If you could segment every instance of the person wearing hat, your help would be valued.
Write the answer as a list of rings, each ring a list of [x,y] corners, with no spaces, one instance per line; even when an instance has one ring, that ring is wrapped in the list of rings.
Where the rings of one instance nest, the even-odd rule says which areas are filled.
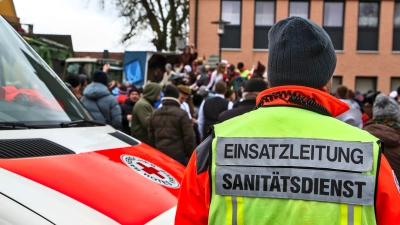
[[[373,107],[373,118],[369,121],[365,125],[364,129],[373,135],[377,137],[383,141],[385,147],[384,152],[385,156],[389,162],[393,169],[397,177],[400,177],[400,122],[399,120],[400,112],[398,104],[395,100],[383,94],[379,94],[376,98]]]
[[[252,77],[251,75],[251,79],[264,79],[264,76],[266,68],[259,60],[257,64],[257,66],[251,71]]]
[[[244,91],[242,95],[243,97],[243,101],[239,102],[237,108],[234,108],[230,110],[227,110],[220,114],[218,118],[219,123],[223,122],[230,119],[241,115],[251,111],[255,108],[256,104],[256,99],[259,93],[267,89],[267,84],[264,80],[260,79],[251,79],[245,83]]]
[[[330,95],[333,74],[336,66],[336,54],[328,34],[319,26],[310,20],[297,17],[289,17],[274,24],[269,33],[268,82],[270,88],[260,93],[257,98],[255,110],[211,127],[207,138],[195,150],[190,160],[181,184],[175,220],[175,225],[238,224],[311,224],[315,225],[336,224],[376,224],[381,225],[398,224],[400,220],[400,187],[389,163],[383,154],[383,145],[379,139],[364,131],[334,118],[349,109],[348,105]]]
[[[116,98],[118,102],[120,105],[124,103],[128,98],[128,88],[125,84],[121,84],[119,88],[118,89],[118,96],[116,96]]]
[[[114,96],[110,92],[108,88],[108,75],[104,72],[100,70],[96,70],[93,75],[93,82],[86,87],[83,92],[83,96],[81,100],[82,103],[85,107],[91,114],[95,120],[101,121],[119,130],[122,122],[120,105]]]
[[[131,133],[130,122],[132,119],[132,113],[134,106],[139,99],[140,97],[140,90],[134,85],[132,85],[129,90],[128,95],[128,97],[122,105],[121,103],[122,119],[122,127],[121,131],[128,135],[132,134]]]
[[[209,89],[205,86],[200,86],[197,92],[197,94],[201,95],[204,101],[205,100],[209,98]]]
[[[191,91],[189,87],[181,84],[177,86],[179,93],[178,99],[180,103],[180,108],[186,112],[187,112],[189,119],[192,119],[191,111],[192,111],[191,95]],[[157,107],[160,108],[162,107],[162,103]]]
[[[151,144],[148,136],[148,128],[150,116],[154,109],[154,103],[158,101],[161,97],[162,89],[161,85],[154,83],[148,83],[144,88],[143,92],[143,96],[137,101],[133,108],[132,114],[131,125],[131,135],[135,138],[147,144]]]
[[[172,73],[170,77],[169,76],[168,81],[170,81],[172,85],[177,86],[181,84],[186,84],[184,79],[184,75],[182,74]]]
[[[162,107],[154,111],[151,115],[149,121],[148,132],[150,144],[160,151],[164,153],[179,162],[183,165],[186,166],[191,155],[195,147],[195,135],[192,124],[185,111],[180,108],[179,95],[178,89],[172,85],[166,85],[164,92],[164,96],[162,99]]]
[[[182,85],[178,85],[177,87],[179,91],[179,97],[178,99],[181,105],[181,108],[185,111],[186,111],[190,119],[192,119],[192,117],[191,115],[193,111],[193,105],[191,97],[191,91],[189,87],[181,84]]]
[[[164,87],[165,86],[171,84],[171,81],[168,79],[173,75],[171,74],[175,74],[173,70],[172,69],[172,65],[168,63],[165,66],[165,73],[164,73],[162,81],[161,80],[160,85]]]

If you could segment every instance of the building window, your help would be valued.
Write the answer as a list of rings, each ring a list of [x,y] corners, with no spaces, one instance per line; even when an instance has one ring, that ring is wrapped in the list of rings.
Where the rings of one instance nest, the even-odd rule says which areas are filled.
[[[376,90],[377,78],[375,77],[356,77],[356,91],[358,91],[362,94],[369,93],[367,92],[371,91],[375,92]]]
[[[400,77],[391,77],[391,87],[390,91],[397,91],[397,90],[400,86]]]
[[[327,32],[331,39],[335,50],[343,50],[343,38],[344,28],[343,24],[344,18],[344,2],[331,2],[325,1],[324,6],[324,16],[323,27],[326,32]]]
[[[275,22],[275,1],[256,0],[255,3],[255,14],[254,41],[254,49],[268,49],[268,34],[270,29],[273,25]]]
[[[395,2],[394,22],[393,42],[393,51],[400,51],[400,2]]]
[[[367,50],[378,51],[379,26],[379,2],[359,2],[359,7],[358,30],[358,35],[357,50]]]
[[[225,26],[225,31],[221,38],[221,48],[236,48],[240,49],[241,45],[240,46],[241,38],[241,0],[221,0],[221,19],[231,23]]]
[[[342,76],[333,76],[333,80],[331,90],[331,92],[335,93],[337,89],[338,86],[342,85]]]
[[[309,1],[290,1],[289,10],[289,15],[290,17],[293,16],[301,17],[307,19],[309,18]]]

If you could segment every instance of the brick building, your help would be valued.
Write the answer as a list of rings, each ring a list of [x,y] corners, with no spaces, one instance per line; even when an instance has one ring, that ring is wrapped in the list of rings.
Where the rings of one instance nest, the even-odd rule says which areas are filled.
[[[268,58],[268,31],[274,23],[289,16],[295,15],[310,19],[324,28],[330,36],[336,50],[338,61],[334,76],[334,85],[343,84],[354,90],[364,93],[369,90],[380,91],[388,93],[400,86],[400,1],[387,0],[375,1],[367,0],[363,1],[351,0],[347,1],[327,0],[313,0],[309,1],[299,0],[277,0],[273,1],[267,0],[190,0],[190,41],[196,45],[200,55],[208,56],[214,54],[218,54],[219,44],[216,25],[210,23],[221,18],[231,23],[225,27],[225,33],[222,38],[222,58],[234,64],[242,60],[249,69],[259,61],[266,65]]]

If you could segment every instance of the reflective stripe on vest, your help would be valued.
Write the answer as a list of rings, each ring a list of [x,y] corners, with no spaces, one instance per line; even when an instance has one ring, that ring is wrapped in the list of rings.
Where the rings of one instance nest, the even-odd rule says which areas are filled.
[[[212,189],[209,216],[209,224],[226,224],[230,225],[255,224],[312,224],[316,225],[329,224],[352,225],[376,224],[375,214],[373,205],[374,201],[375,178],[379,148],[377,144],[377,139],[365,132],[349,126],[333,118],[321,115],[302,109],[290,107],[268,107],[259,109],[217,125],[213,128],[215,136],[212,146],[212,156],[211,177]],[[301,179],[305,177],[307,190],[301,198],[288,194],[288,188],[293,187],[283,181],[279,183],[271,183],[273,177],[294,176]],[[343,192],[347,187],[342,186],[341,192],[337,190],[340,179],[355,182],[365,182],[365,185],[353,186],[351,195],[344,196]],[[266,149],[262,153],[262,147],[265,143],[268,148],[269,159],[265,154],[262,159],[255,157],[266,153]],[[314,152],[315,163],[311,158],[312,145],[319,146],[318,152]],[[261,179],[261,174],[268,178],[266,192]],[[308,186],[311,182],[318,183],[318,189],[312,189]],[[361,156],[361,152],[353,149],[361,149],[364,162],[357,161],[357,156]],[[233,177],[225,176],[229,181],[225,182],[223,178],[223,174],[231,174]],[[281,115],[296,115],[292,118],[288,116],[283,120]],[[325,196],[328,191],[330,195],[332,190],[336,196]],[[273,147],[275,152],[275,158],[271,159]],[[330,149],[331,156],[327,157],[327,149]],[[226,189],[220,190],[224,183]],[[322,147],[320,140],[326,144]],[[218,143],[219,138],[224,141]],[[273,137],[268,140],[264,137]],[[282,191],[285,185],[286,192]],[[328,187],[324,185],[335,185]],[[309,145],[306,150],[305,145]],[[247,153],[247,158],[243,157]],[[234,138],[237,142],[233,143]],[[303,156],[298,155],[302,152]]]
[[[360,205],[356,205],[348,204],[350,205],[345,204],[341,204],[340,207],[340,225],[361,225],[361,207]]]

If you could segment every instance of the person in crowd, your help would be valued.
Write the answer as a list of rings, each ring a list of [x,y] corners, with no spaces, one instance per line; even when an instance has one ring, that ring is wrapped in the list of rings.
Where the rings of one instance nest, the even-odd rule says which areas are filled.
[[[193,153],[185,172],[182,182],[175,217],[175,225],[240,224],[348,224],[373,224],[386,225],[397,224],[400,219],[400,197],[397,179],[385,156],[379,152],[383,145],[379,143],[377,138],[364,131],[335,119],[336,116],[349,109],[348,105],[329,94],[337,61],[335,51],[329,36],[322,28],[310,20],[297,17],[290,17],[275,23],[269,32],[268,83],[270,88],[260,93],[256,101],[256,109],[250,112],[213,126],[210,130],[210,134]]]
[[[183,165],[186,166],[190,158],[195,147],[195,135],[191,121],[188,117],[186,112],[180,108],[181,103],[178,101],[179,92],[175,86],[171,85],[167,85],[164,91],[164,96],[162,99],[162,107],[156,110],[151,114],[148,128],[148,132],[150,144],[160,151],[164,153],[179,162]]]
[[[143,96],[137,101],[133,108],[132,114],[131,127],[131,135],[141,141],[147,144],[151,144],[148,137],[148,128],[150,116],[154,109],[153,104],[160,99],[162,89],[160,84],[155,83],[148,83],[144,88],[143,92]]]
[[[79,74],[80,82],[80,87],[79,92],[80,90],[81,95],[83,95],[83,91],[87,86],[87,75],[83,74]]]
[[[376,98],[375,102],[373,106],[373,117],[370,121],[366,123],[364,129],[370,133],[384,142],[384,154],[387,159],[392,167],[397,177],[400,177],[400,120],[399,122],[400,111],[398,105],[396,101],[383,94],[379,94]]]
[[[239,72],[241,77],[244,78],[249,79],[251,78],[251,74],[249,70],[245,67],[243,62],[239,62],[237,65],[238,71]]]
[[[152,80],[151,78],[151,82],[156,83],[161,83],[163,79],[163,74],[160,68],[156,68],[154,71],[154,74]]]
[[[200,69],[201,65],[202,67],[204,63],[204,59],[202,57],[198,57],[194,62],[195,66],[192,68],[196,68],[194,70],[196,71]]]
[[[232,89],[228,88],[227,89],[227,90],[225,94],[225,96],[224,94],[226,100],[233,103],[234,102],[236,101],[236,94]]]
[[[215,97],[205,100],[201,105],[199,111],[198,126],[202,141],[208,136],[208,132],[211,126],[212,126],[218,122],[218,118],[219,114],[220,114],[226,110],[232,109],[233,103],[226,100],[224,96],[227,90],[227,86],[224,82],[220,81],[215,86],[215,93],[216,91]]]
[[[212,72],[210,81],[208,85],[207,86],[208,89],[211,90],[213,89],[214,85],[220,81],[222,81],[226,70],[226,65],[228,65],[224,62],[221,62],[218,66],[216,70]]]
[[[115,81],[113,80],[111,84],[111,87],[113,88],[110,89],[112,94],[116,97],[118,97],[119,93],[119,90],[121,86],[121,83],[119,81]]]
[[[117,101],[113,95],[112,95],[107,87],[108,83],[108,77],[106,73],[98,69],[93,75],[93,82],[86,87],[83,93],[83,96],[81,100],[82,103],[95,119],[103,122],[110,125],[116,129],[120,130],[122,122],[121,113],[121,109]]]
[[[184,51],[180,56],[180,64],[183,65],[192,65],[192,62],[197,59],[198,55],[197,51],[193,44],[189,46],[186,46],[184,50]]]
[[[345,85],[341,85],[337,87],[336,94],[339,99],[350,107],[350,110],[347,111],[343,113],[337,117],[336,118],[342,121],[351,125],[360,128],[361,130],[363,125],[362,120],[362,113],[357,102],[353,101],[355,100],[348,99],[348,89]]]
[[[127,99],[125,101],[121,106],[122,118],[122,132],[123,132],[129,135],[131,134],[130,123],[132,120],[132,114],[133,108],[137,101],[139,100],[140,96],[140,91],[134,86],[133,85],[129,91],[129,94]]]
[[[80,79],[79,75],[72,73],[68,73],[67,77],[66,78],[66,82],[70,84],[71,86],[71,90],[76,97],[80,100],[82,97],[82,95],[80,91],[80,87],[81,87],[80,83]]]
[[[203,100],[203,98],[200,94],[196,93],[194,95],[193,93],[192,100],[193,98],[194,111],[193,118],[198,118],[198,112],[201,104]]]
[[[234,65],[232,64],[230,65],[229,66],[227,70],[226,77],[226,78],[228,81],[228,87],[234,87],[234,84],[235,78],[240,76],[240,75],[236,70]]]
[[[264,79],[264,75],[266,70],[266,68],[259,60],[256,67],[251,73],[252,74],[251,79]]]
[[[206,100],[210,98],[209,94],[209,90],[206,86],[202,86],[198,88],[197,94],[198,94],[202,96],[203,100]]]
[[[118,96],[116,98],[118,102],[120,105],[124,103],[128,98],[128,89],[126,85],[122,84],[121,84],[118,90]]]
[[[380,94],[380,92],[369,91],[363,95],[364,97],[363,104],[363,108],[362,108],[364,113],[369,117],[367,118],[371,118],[373,117],[372,115],[373,105],[375,101],[376,96]]]
[[[162,81],[160,83],[161,86],[163,87],[172,83],[171,82],[169,79],[171,76],[171,75],[175,73],[176,72],[172,71],[172,67],[171,64],[167,63],[165,66],[165,73],[164,73]]]
[[[195,74],[190,65],[185,65],[184,70],[184,75],[187,80],[187,84],[190,85],[194,84],[195,83],[197,78]]]
[[[362,100],[361,102],[358,98],[357,100],[356,94],[353,90],[349,89],[348,91],[348,95],[347,96],[350,101],[351,99],[351,103],[353,108],[357,108],[361,110],[362,112]]]
[[[201,87],[202,86],[204,85],[207,86],[209,82],[209,78],[208,74],[209,66],[207,65],[202,65],[201,67],[200,65],[199,72],[200,74],[198,75],[197,82],[197,86]]]
[[[190,74],[192,71],[192,67],[189,65],[185,65],[184,68],[184,74],[185,78],[189,78]]]
[[[169,79],[169,81],[170,81],[172,85],[176,86],[181,85],[186,85],[186,82],[184,76],[180,74],[172,74]]]
[[[181,104],[181,109],[183,109],[188,115],[190,119],[192,119],[193,109],[193,104],[191,96],[191,91],[189,87],[185,85],[178,85],[177,87],[179,91],[179,95],[178,99]]]
[[[251,111],[256,107],[256,99],[260,92],[261,92],[267,89],[267,84],[264,80],[260,79],[251,79],[245,83],[244,91],[242,95],[243,95],[243,101],[239,102],[237,107],[230,110],[225,111],[219,115],[218,119],[219,123],[223,122],[230,119],[241,115]]]

